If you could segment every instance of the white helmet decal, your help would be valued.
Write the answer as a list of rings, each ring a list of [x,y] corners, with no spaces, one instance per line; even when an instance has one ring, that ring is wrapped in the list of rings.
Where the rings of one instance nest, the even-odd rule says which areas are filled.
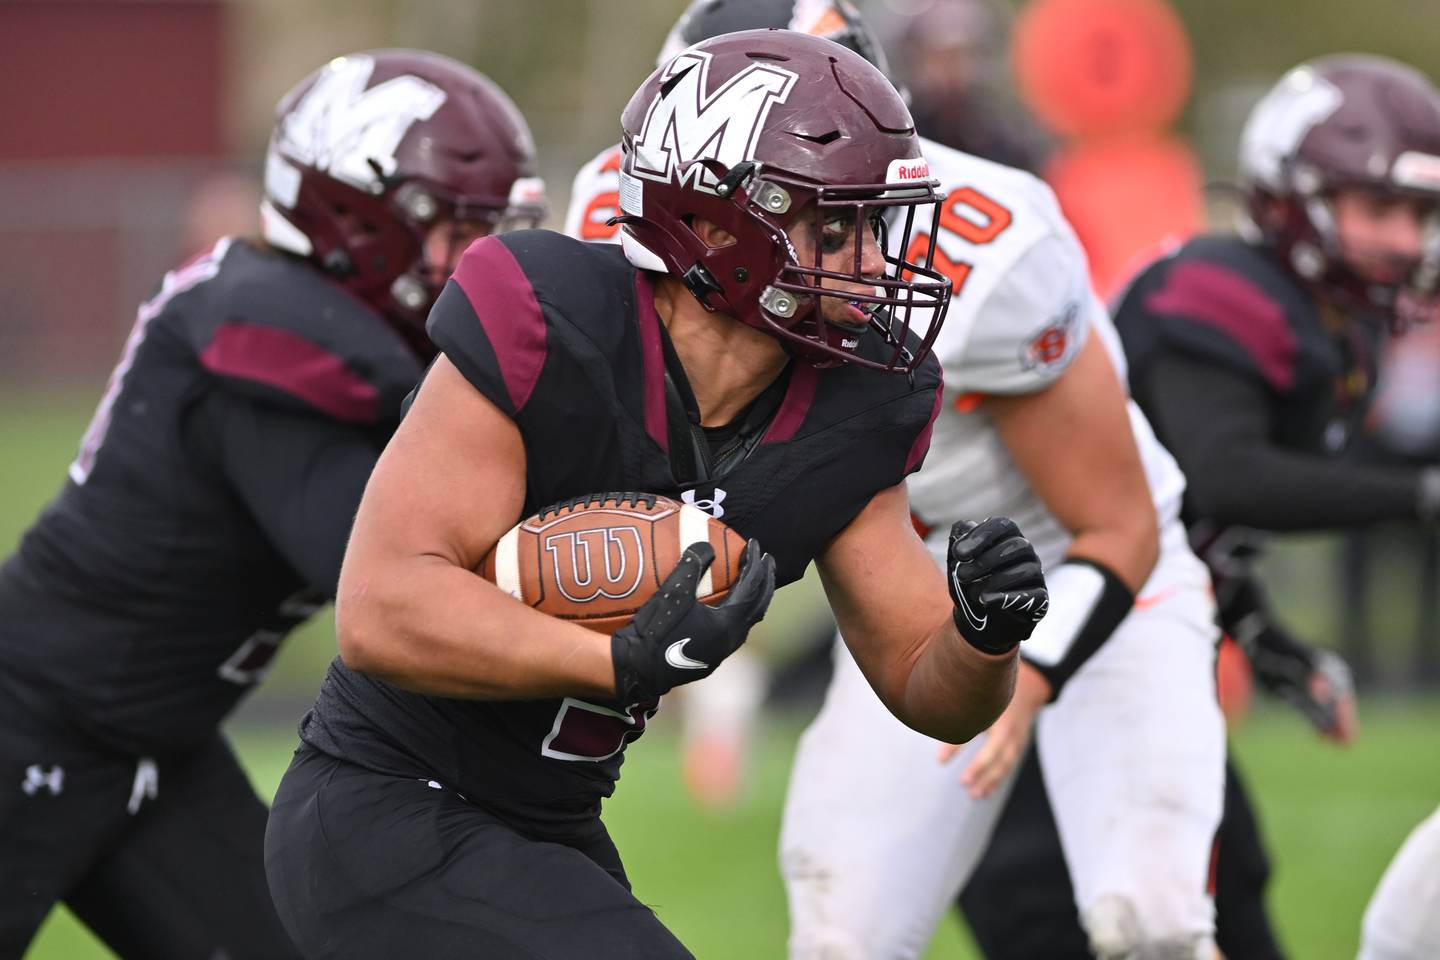
[[[714,159],[728,169],[752,158],[768,112],[775,103],[785,103],[798,77],[795,73],[769,63],[756,62],[747,66],[713,93],[708,93],[711,55],[704,51],[688,50],[676,56],[663,70],[661,91],[653,99],[635,144],[629,174],[646,179],[664,182],[674,179],[703,191],[713,192],[718,179],[695,160]]]
[[[1241,137],[1240,172],[1243,179],[1277,190],[1284,188],[1283,159],[1293,155],[1309,131],[1333,115],[1342,105],[1344,96],[1340,89],[1303,65],[1289,72],[1250,112]]]
[[[363,189],[379,181],[371,161],[387,176],[396,171],[396,149],[414,122],[431,118],[447,98],[442,88],[411,74],[395,77],[366,90],[375,64],[370,56],[339,57],[330,63],[277,130],[275,147],[286,156]],[[276,196],[283,204],[286,197]]]

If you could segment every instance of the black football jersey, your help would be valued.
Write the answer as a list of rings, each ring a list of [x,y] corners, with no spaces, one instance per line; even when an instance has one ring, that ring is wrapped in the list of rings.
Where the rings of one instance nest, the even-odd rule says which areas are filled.
[[[617,246],[584,243],[547,231],[521,231],[479,241],[469,249],[430,315],[432,340],[479,391],[517,422],[527,454],[526,515],[559,500],[599,491],[636,490],[683,499],[707,510],[775,556],[779,584],[797,580],[817,553],[881,490],[900,482],[923,459],[939,399],[940,373],[932,359],[912,378],[843,365],[823,370],[798,361],[745,413],[741,427],[700,438],[685,415],[693,401],[654,307],[651,275],[630,266]],[[553,830],[596,813],[600,798],[611,795],[625,745],[641,733],[656,704],[588,703],[575,698],[497,702],[424,697],[350,670],[337,660],[330,670],[315,708],[302,723],[302,738],[323,751],[382,772],[435,779],[503,815]]]
[[[367,476],[421,370],[420,361],[378,314],[299,260],[229,238],[166,276],[155,295],[144,303],[66,482],[0,571],[0,677],[95,737],[129,752],[154,752],[202,743],[263,672],[282,637],[333,594],[348,530]]]
[[[1338,456],[1362,421],[1372,395],[1383,323],[1376,318],[1348,317],[1323,306],[1271,249],[1231,237],[1199,237],[1147,268],[1125,293],[1116,311],[1116,324],[1128,354],[1133,394],[1188,475],[1184,515],[1195,551],[1210,567],[1226,628],[1233,629],[1230,599],[1251,574],[1269,530],[1321,529],[1411,515],[1416,501],[1414,471],[1351,461]]]
[[[1314,296],[1269,248],[1250,244],[1236,236],[1198,237],[1146,268],[1124,293],[1115,311],[1115,324],[1123,340],[1135,396],[1143,407],[1151,390],[1146,380],[1153,359],[1168,350],[1200,358],[1252,377],[1267,388],[1275,411],[1275,444],[1289,449],[1331,454],[1341,451],[1363,417],[1374,388],[1381,325],[1363,319],[1330,327]],[[1181,439],[1161,437],[1168,447]]]

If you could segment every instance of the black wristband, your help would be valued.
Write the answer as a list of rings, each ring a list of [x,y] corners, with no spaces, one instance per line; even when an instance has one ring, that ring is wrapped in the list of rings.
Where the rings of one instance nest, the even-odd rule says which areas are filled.
[[[1021,653],[1026,662],[1044,676],[1051,688],[1050,703],[1057,699],[1065,684],[1100,647],[1133,609],[1135,596],[1114,571],[1100,562],[1082,557],[1070,557],[1047,575],[1051,602],[1047,615]]]

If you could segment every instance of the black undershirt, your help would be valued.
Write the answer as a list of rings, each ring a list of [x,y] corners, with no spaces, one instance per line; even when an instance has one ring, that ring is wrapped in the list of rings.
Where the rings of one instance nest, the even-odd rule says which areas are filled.
[[[660,327],[667,391],[667,407],[672,467],[678,482],[684,487],[721,476],[744,459],[759,440],[783,401],[788,385],[794,361],[728,423],[713,427],[702,427],[699,409],[680,360],[662,322]]]

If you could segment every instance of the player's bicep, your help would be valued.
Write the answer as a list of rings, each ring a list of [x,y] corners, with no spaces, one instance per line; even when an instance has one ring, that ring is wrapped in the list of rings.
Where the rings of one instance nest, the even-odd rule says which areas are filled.
[[[468,569],[475,568],[489,549],[519,518],[525,495],[525,453],[518,426],[468,381],[443,355],[430,367],[404,420],[377,463],[361,502],[346,560],[341,588],[373,566],[382,568],[407,559],[431,557]]]
[[[855,519],[833,539],[816,561],[819,573],[842,635],[861,669],[882,699],[894,710],[903,700],[905,682],[922,649],[949,618],[951,606],[943,575],[913,528],[904,483],[877,493]]]
[[[1116,514],[1153,512],[1144,470],[1131,425],[1128,398],[1100,338],[1090,337],[1073,364],[1047,389],[1031,394],[987,397],[983,406],[995,423],[1010,455],[1033,489],[1059,521],[1072,532],[1108,522]]]

